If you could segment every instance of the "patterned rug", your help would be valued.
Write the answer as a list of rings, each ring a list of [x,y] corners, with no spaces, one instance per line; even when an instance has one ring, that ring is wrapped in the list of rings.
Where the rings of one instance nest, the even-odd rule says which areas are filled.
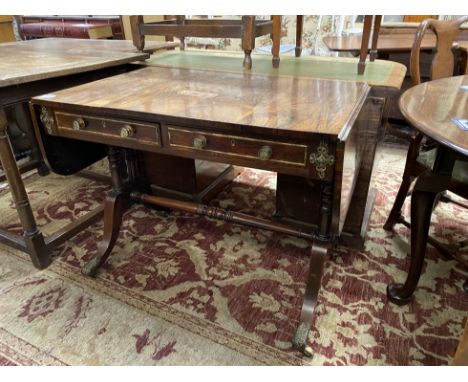
[[[461,287],[468,276],[467,253],[460,253],[458,260],[446,260],[429,245],[424,270],[413,302],[401,308],[387,302],[385,291],[388,282],[404,281],[408,264],[408,230],[399,225],[393,234],[382,229],[400,182],[405,153],[402,149],[386,146],[379,151],[373,181],[377,194],[364,250],[359,252],[337,247],[327,264],[309,342],[315,354],[313,359],[307,359],[291,348],[291,340],[298,322],[308,265],[309,242],[283,235],[180,213],[163,213],[136,204],[126,213],[120,235],[112,256],[95,280],[80,275],[80,267],[95,254],[102,232],[102,222],[93,225],[56,250],[52,265],[44,271],[34,270],[26,255],[0,244],[0,365],[299,365],[445,365],[451,362],[468,315],[468,296]],[[33,173],[25,181],[40,226],[46,235],[102,202],[108,187],[86,179],[53,175],[42,178]],[[247,169],[213,201],[213,205],[266,217],[273,213],[276,176],[269,172]],[[441,203],[434,212],[431,233],[446,243],[454,243],[468,237],[468,212],[454,204]],[[19,231],[19,224],[8,191],[0,193],[0,226]]]

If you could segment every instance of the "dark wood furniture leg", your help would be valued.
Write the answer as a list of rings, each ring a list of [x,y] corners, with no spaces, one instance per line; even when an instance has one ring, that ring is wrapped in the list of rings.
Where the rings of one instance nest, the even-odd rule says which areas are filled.
[[[366,59],[368,52],[370,36],[372,25],[373,15],[364,15],[364,22],[362,39],[358,67],[358,74],[360,75],[364,74],[366,65]]]
[[[304,16],[302,15],[297,15],[296,26],[296,40],[295,55],[296,57],[300,57],[302,53],[302,42],[303,26],[303,22]]]
[[[25,188],[20,175],[12,149],[7,130],[7,119],[4,110],[0,109],[0,158],[5,175],[10,186],[10,191],[18,213],[22,228],[22,238],[15,238],[16,235],[11,234],[4,230],[0,230],[0,240],[6,242],[10,245],[14,244],[15,248],[20,248],[24,245],[27,252],[30,256],[34,266],[40,269],[47,267],[50,263],[50,258],[47,252],[44,237],[37,227],[36,223]]]
[[[440,193],[445,191],[451,189],[451,177],[454,165],[457,157],[456,154],[445,146],[440,145],[437,150],[436,158],[433,166],[433,170],[427,170],[417,177],[411,197],[411,257],[410,267],[406,281],[404,285],[393,283],[388,285],[387,290],[387,295],[389,300],[399,305],[403,305],[409,303],[419,280],[424,260],[425,252],[429,236],[429,230],[431,217],[435,200]]]
[[[98,254],[82,267],[81,273],[87,276],[95,277],[100,267],[107,259],[111,253],[117,239],[122,221],[123,214],[130,207],[130,202],[126,188],[124,184],[121,171],[123,158],[121,149],[114,147],[109,147],[108,152],[109,165],[111,173],[113,189],[110,194],[106,197],[104,209],[104,233],[102,241],[98,244]]]
[[[244,51],[245,55],[243,63],[243,67],[246,69],[251,69],[252,65],[251,53],[255,46],[255,36],[254,32],[255,24],[255,16],[242,16],[242,24],[243,26],[241,43],[243,52]]]
[[[320,218],[318,230],[312,245],[310,259],[309,272],[303,305],[301,310],[300,321],[293,340],[294,347],[303,353],[306,357],[313,357],[312,349],[307,344],[307,339],[314,316],[314,311],[317,304],[318,295],[321,285],[321,281],[328,255],[328,251],[331,245],[330,230],[330,226],[332,214],[332,200],[333,188],[331,183],[323,183],[321,187],[321,195]]]
[[[178,25],[182,25],[185,24],[185,16],[183,15],[177,15],[176,17],[176,21]],[[180,36],[180,42],[179,46],[180,50],[184,51],[186,46],[185,41],[185,36]]]
[[[375,60],[376,59],[378,54],[377,47],[377,46],[382,18],[382,15],[377,15],[375,16],[374,17],[374,25],[372,37],[372,43],[370,53],[370,60],[371,62]]]
[[[311,347],[306,344],[314,316],[314,311],[317,304],[317,299],[321,284],[321,281],[325,265],[328,255],[328,246],[322,243],[314,241],[312,245],[310,257],[309,271],[303,305],[301,311],[300,322],[293,339],[293,346],[307,357],[313,357],[313,352]]]
[[[404,285],[395,283],[389,284],[387,288],[387,295],[389,300],[398,305],[404,305],[409,303],[415,290],[420,277],[424,261],[432,212],[432,207],[437,194],[443,190],[438,190],[426,191],[421,187],[420,189],[420,185],[431,178],[422,175],[416,182],[411,198],[411,246],[410,267],[407,278]],[[431,179],[436,182],[436,177]]]
[[[165,35],[165,41],[172,42],[174,41],[174,36],[172,35]],[[163,18],[166,22],[166,20],[170,20],[174,18],[174,16],[172,15],[164,15]]]
[[[280,59],[279,54],[280,50],[281,32],[281,23],[282,17],[279,15],[274,15],[276,16],[272,16],[273,25],[272,42],[272,65],[274,68],[278,68],[280,63]]]
[[[142,15],[133,15],[129,17],[131,26],[132,37],[133,43],[136,48],[139,52],[144,50],[145,42],[145,36],[140,33],[140,25],[144,23]]]
[[[419,149],[423,135],[418,133],[411,141],[407,156],[404,173],[402,177],[402,181],[393,206],[389,214],[389,216],[383,227],[387,231],[391,231],[396,223],[402,222],[401,210],[409,191],[412,182],[414,170],[413,167],[416,162],[416,159],[419,153]]]

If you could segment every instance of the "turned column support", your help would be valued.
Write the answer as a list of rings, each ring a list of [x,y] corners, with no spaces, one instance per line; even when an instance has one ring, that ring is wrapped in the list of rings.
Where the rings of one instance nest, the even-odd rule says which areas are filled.
[[[4,110],[0,109],[0,158],[3,169],[9,185],[11,194],[19,217],[22,228],[22,237],[24,238],[26,249],[30,256],[35,267],[42,269],[46,267],[50,264],[50,258],[47,253],[46,246],[43,235],[38,229],[25,187],[22,181],[21,176],[13,152],[7,129],[7,119]]]

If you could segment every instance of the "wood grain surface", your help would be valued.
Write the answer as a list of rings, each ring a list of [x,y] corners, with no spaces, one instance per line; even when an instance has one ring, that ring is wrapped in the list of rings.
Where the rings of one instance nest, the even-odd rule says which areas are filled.
[[[400,99],[399,103],[402,113],[411,123],[416,128],[422,133],[447,146],[465,155],[468,155],[468,131],[464,131],[453,122],[451,118],[457,118],[468,119],[468,75],[452,77],[426,82],[411,88],[404,93]]]
[[[38,39],[36,40],[22,41],[0,44],[0,87],[19,84],[33,81],[89,71],[146,59],[150,56],[145,53],[133,53],[134,49],[130,42],[115,40],[50,39]]]
[[[383,53],[406,52],[410,52],[414,41],[414,35],[406,34],[381,34],[378,39],[377,48],[379,52]],[[331,51],[346,52],[359,52],[361,45],[361,36],[344,36],[340,37],[330,36],[326,36],[323,40],[326,45]],[[435,35],[428,35],[424,37],[421,46],[421,50],[430,50],[434,48],[436,44],[436,39]]]
[[[141,118],[143,113],[149,119],[169,117],[172,123],[181,118],[187,123],[194,120],[241,126],[256,127],[271,135],[273,130],[306,134],[315,133],[332,135],[344,140],[369,91],[369,86],[365,83],[359,83],[305,78],[281,77],[243,73],[232,73],[157,67],[147,67],[131,72],[34,98],[43,102],[51,101],[55,107],[61,105],[73,105],[91,109],[102,108],[106,110],[120,111],[119,115],[125,115],[129,118]]]

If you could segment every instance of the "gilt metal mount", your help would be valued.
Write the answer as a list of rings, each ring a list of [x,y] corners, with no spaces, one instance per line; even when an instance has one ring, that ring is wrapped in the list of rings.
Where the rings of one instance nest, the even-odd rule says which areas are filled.
[[[52,126],[54,122],[53,118],[50,115],[46,107],[44,106],[41,107],[40,119],[48,133],[51,134],[53,133],[52,128]]]
[[[334,156],[328,153],[328,144],[323,141],[321,141],[316,151],[318,152],[310,154],[309,160],[310,164],[315,165],[315,169],[320,179],[324,179],[326,171],[328,167],[333,165],[335,161]]]

